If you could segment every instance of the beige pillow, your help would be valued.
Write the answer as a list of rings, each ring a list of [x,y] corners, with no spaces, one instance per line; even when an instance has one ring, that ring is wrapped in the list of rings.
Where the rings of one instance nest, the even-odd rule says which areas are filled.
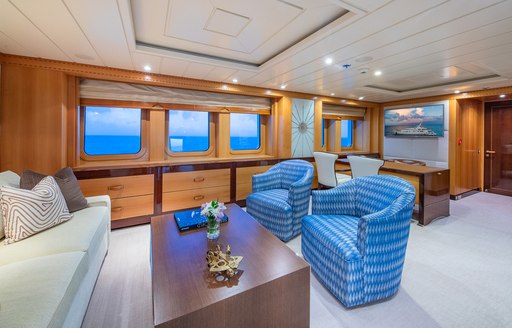
[[[3,215],[5,234],[5,243],[9,244],[23,239],[61,223],[69,220],[72,216],[69,212],[64,198],[54,178],[50,176],[45,178],[31,190],[27,190],[6,186],[0,187],[0,204]]]
[[[19,176],[15,173],[11,171],[0,172],[0,187],[5,186],[9,186],[13,187],[18,188],[20,183],[20,176]],[[0,239],[4,238],[4,233],[3,220],[1,206],[0,207]]]

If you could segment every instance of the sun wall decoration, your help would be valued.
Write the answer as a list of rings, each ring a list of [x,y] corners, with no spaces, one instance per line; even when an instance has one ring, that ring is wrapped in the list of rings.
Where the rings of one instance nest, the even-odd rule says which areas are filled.
[[[292,157],[312,157],[314,148],[314,100],[297,99],[293,98],[292,101]]]

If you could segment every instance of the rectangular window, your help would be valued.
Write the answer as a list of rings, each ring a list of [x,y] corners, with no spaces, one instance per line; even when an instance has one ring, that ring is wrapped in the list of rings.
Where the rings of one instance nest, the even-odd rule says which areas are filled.
[[[90,106],[86,106],[84,115],[84,153],[91,156],[106,155],[138,154],[141,150],[141,133],[142,109],[126,108],[96,107]]]
[[[168,128],[169,134],[168,147],[171,152],[203,152],[208,150],[210,146],[209,112],[201,112],[181,110],[170,110],[168,113]]]
[[[258,114],[230,113],[230,146],[232,150],[256,150],[260,148],[261,141],[260,140],[260,115]]]
[[[351,120],[342,120],[341,123],[341,147],[344,148],[348,148],[353,146],[353,121]]]

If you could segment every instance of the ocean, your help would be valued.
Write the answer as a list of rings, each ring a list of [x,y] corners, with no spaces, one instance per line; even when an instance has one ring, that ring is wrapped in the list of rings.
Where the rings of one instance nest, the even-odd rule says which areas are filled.
[[[415,127],[419,124],[415,123],[417,124],[399,125],[394,125],[390,126],[390,125],[385,126],[385,136],[388,137],[415,137],[414,135],[408,135],[410,136],[404,135],[395,135],[394,132],[403,129],[408,128]],[[444,135],[444,124],[434,124],[422,123],[422,126],[426,128],[431,129],[436,135],[435,137],[443,137]],[[423,136],[419,135],[416,137],[433,137],[435,136]]]
[[[139,136],[117,136],[95,135],[86,135],[85,140],[84,151],[89,155],[107,155],[130,154],[135,154],[139,152],[141,147]],[[183,152],[206,151],[209,147],[209,138],[206,136],[195,137],[183,136],[169,138],[168,146],[171,146],[171,150],[177,152]],[[230,137],[231,150],[240,150],[257,149],[261,146],[259,137]]]

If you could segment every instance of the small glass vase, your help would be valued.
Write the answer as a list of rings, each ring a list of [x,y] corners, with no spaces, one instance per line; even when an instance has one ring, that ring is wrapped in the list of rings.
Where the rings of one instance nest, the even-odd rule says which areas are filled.
[[[214,218],[213,219],[209,218],[208,217],[207,228],[207,238],[211,240],[214,240],[218,238],[220,234],[220,222],[218,222],[218,220]]]

